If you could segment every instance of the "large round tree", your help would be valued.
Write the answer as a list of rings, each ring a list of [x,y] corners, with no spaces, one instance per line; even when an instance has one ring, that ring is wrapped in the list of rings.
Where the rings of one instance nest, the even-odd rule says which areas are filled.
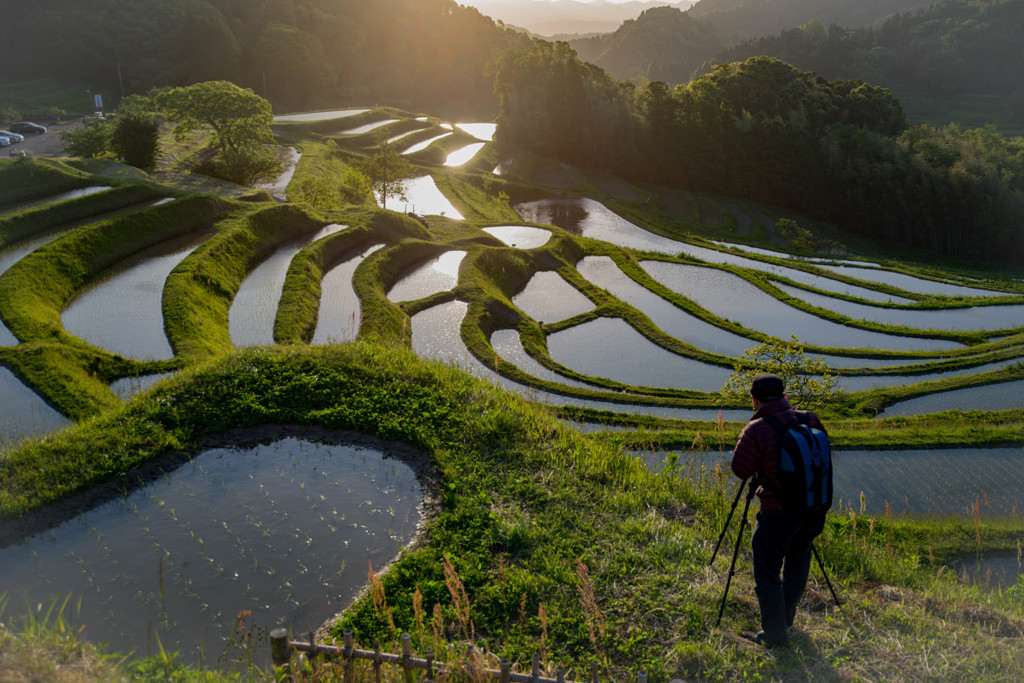
[[[280,173],[280,165],[273,154],[265,146],[274,142],[271,126],[273,118],[270,103],[250,89],[245,89],[227,81],[210,81],[164,91],[156,96],[156,105],[176,124],[175,135],[178,139],[197,131],[208,131],[211,135],[210,149],[215,155],[198,170],[241,184],[251,184]]]

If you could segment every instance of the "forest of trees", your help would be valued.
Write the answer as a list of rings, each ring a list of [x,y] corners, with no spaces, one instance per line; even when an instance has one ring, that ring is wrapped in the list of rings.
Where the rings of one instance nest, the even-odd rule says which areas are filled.
[[[877,0],[873,2],[794,0],[702,0],[687,13],[671,7],[656,8],[623,25],[614,33],[569,42],[583,60],[596,64],[617,78],[638,81],[644,78],[678,84],[710,72],[714,65],[746,60],[754,56],[770,56],[831,79],[856,78],[889,87],[897,85],[918,87],[938,97],[951,94],[983,94],[1012,97],[1016,114],[1024,121],[1024,0],[955,0],[932,4],[901,0]],[[749,39],[737,44],[738,35]]]
[[[491,19],[452,0],[162,0],[32,0],[31,11],[14,21],[0,22],[0,48],[6,73],[25,79],[48,77],[89,84],[93,91],[121,94],[143,93],[155,86],[180,86],[208,80],[228,80],[268,97],[277,112],[348,103],[386,101],[399,106],[411,103],[441,113],[455,109],[494,111],[495,103],[484,69],[488,61],[507,47],[526,44],[525,36],[497,26]]]
[[[1024,255],[1024,139],[1007,140],[992,129],[965,131],[955,128],[908,127],[898,100],[886,89],[855,80],[829,81],[766,56],[717,67],[711,74],[672,89],[663,82],[647,82],[639,86],[617,80],[578,59],[567,43],[543,43],[504,56],[495,83],[501,102],[498,137],[579,165],[606,169],[637,179],[772,204],[832,222],[861,234],[947,254],[985,259],[1014,260]]]
[[[714,61],[725,63],[760,55],[777,57],[802,69],[815,71],[829,78],[861,77],[882,84],[907,82],[944,94],[986,93],[1010,96],[1020,101],[1020,115],[1024,114],[1024,0],[1004,0],[993,2],[973,0],[969,2],[945,2],[922,12],[896,15],[877,28],[851,29],[816,21],[769,36],[742,43],[721,53]]]

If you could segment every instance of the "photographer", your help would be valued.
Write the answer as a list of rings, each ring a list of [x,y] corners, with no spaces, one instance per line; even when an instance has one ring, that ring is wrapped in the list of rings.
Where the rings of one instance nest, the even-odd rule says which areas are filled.
[[[831,469],[824,426],[812,412],[795,410],[784,393],[784,383],[777,375],[762,372],[754,378],[750,391],[755,414],[738,437],[731,461],[732,471],[743,480],[756,476],[760,506],[752,539],[755,590],[759,604],[762,631],[743,634],[754,642],[770,647],[786,646],[789,642],[787,628],[793,624],[797,605],[805,589],[809,572],[813,541],[822,531],[827,511],[831,503],[831,472],[827,471],[829,486],[827,504],[809,506],[785,504],[792,497],[786,489],[781,462],[782,445],[786,431],[800,425],[806,425],[805,433],[812,434],[816,430],[824,444],[826,465]]]

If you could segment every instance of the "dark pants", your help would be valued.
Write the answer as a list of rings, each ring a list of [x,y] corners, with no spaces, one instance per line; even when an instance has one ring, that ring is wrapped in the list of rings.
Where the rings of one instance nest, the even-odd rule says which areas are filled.
[[[813,541],[823,530],[826,512],[813,512],[798,516],[781,510],[762,510],[758,514],[752,538],[755,590],[759,604],[764,637],[771,645],[783,645],[788,642],[787,627],[792,625],[798,603],[804,591],[809,573]]]

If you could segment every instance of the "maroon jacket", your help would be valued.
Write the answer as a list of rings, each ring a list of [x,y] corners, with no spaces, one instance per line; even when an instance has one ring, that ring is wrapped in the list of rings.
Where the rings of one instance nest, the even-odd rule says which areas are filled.
[[[782,506],[777,501],[771,489],[779,486],[778,474],[780,469],[780,435],[760,417],[770,414],[787,426],[797,422],[797,412],[786,398],[763,404],[755,413],[752,419],[740,433],[731,461],[731,467],[734,473],[743,480],[757,473],[760,483],[768,485],[759,487],[757,494],[760,500],[761,509],[770,510],[781,510]],[[815,414],[809,411],[799,411],[806,413],[808,426],[824,431],[826,430]]]

